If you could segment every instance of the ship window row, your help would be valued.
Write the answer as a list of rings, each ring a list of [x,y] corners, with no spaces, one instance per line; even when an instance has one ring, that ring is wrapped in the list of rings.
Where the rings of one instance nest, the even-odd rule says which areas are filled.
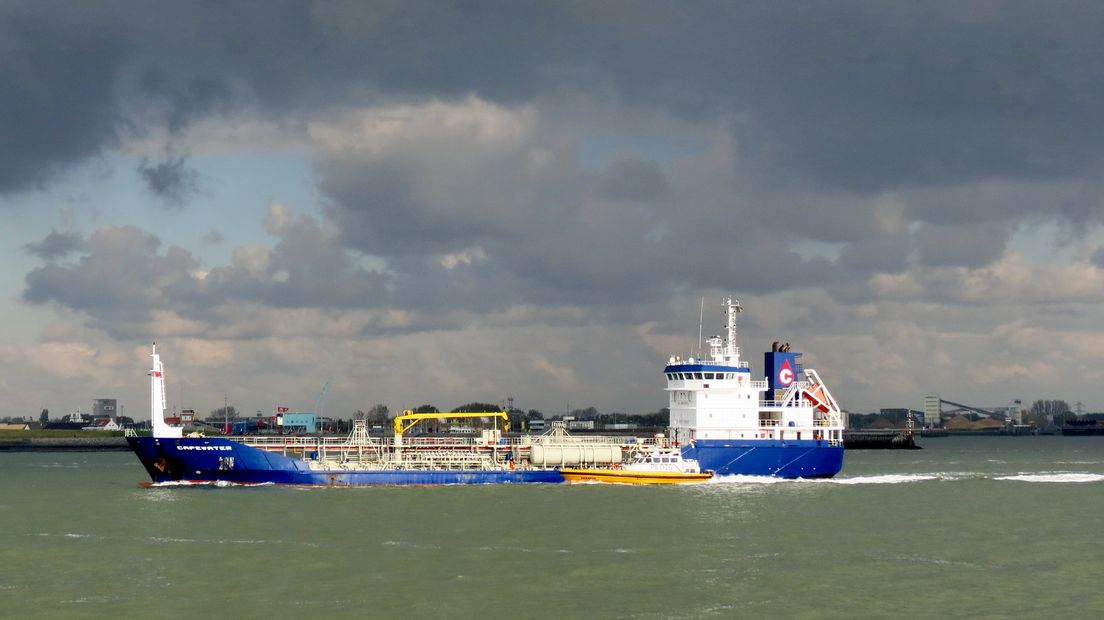
[[[644,459],[644,463],[674,463],[678,460],[674,457],[648,457]]]
[[[724,373],[698,372],[692,373],[688,372],[684,373],[675,372],[673,373],[666,373],[669,380],[734,380],[739,373]]]

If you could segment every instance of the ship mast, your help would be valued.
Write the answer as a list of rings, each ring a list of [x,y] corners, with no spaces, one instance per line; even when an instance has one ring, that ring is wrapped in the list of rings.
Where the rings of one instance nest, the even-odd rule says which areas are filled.
[[[744,311],[739,301],[730,296],[723,301],[727,317],[727,338],[725,350],[725,357],[727,361],[739,364],[739,349],[736,343],[737,327],[737,314]]]
[[[164,418],[166,407],[166,400],[163,365],[156,351],[155,342],[151,350],[152,366],[150,373],[151,381],[151,413],[152,435],[157,438],[177,438],[182,437],[182,427],[169,425]]]

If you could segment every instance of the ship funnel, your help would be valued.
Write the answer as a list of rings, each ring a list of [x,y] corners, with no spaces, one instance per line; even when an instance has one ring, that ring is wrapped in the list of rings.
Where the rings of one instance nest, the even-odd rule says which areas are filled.
[[[151,351],[152,365],[150,372],[151,382],[151,420],[153,437],[160,438],[177,438],[182,437],[182,427],[169,425],[164,418],[166,407],[165,387],[163,366],[157,353],[155,342]]]

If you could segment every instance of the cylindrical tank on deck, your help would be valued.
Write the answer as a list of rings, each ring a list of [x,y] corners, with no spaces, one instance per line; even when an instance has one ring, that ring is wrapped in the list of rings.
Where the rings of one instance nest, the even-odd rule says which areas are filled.
[[[534,444],[531,448],[530,460],[533,465],[540,466],[570,466],[584,464],[603,464],[618,463],[622,461],[622,451],[620,447],[615,445],[548,445]]]

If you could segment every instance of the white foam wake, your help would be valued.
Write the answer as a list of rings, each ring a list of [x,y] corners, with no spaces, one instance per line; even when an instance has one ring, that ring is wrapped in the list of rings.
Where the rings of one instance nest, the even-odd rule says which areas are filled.
[[[712,478],[704,482],[707,484],[774,484],[779,483],[792,482],[792,480],[767,476],[735,475],[717,475]]]
[[[885,475],[859,476],[842,478],[838,477],[827,479],[788,479],[765,476],[734,475],[716,476],[708,482],[712,484],[758,484],[762,485],[786,483],[793,484],[842,484],[846,485],[865,484],[899,484],[941,479],[941,475],[931,474],[908,474],[902,475],[889,474]]]
[[[270,486],[275,484],[271,482],[253,483],[240,483],[222,480],[208,481],[197,481],[182,480],[178,481],[151,482],[144,486],[153,488],[180,487],[217,487],[221,488],[234,487],[249,487]]]
[[[1043,473],[1041,474],[1022,474],[998,477],[994,478],[996,480],[1009,480],[1026,482],[1045,483],[1087,483],[1104,481],[1104,475],[1099,474],[1079,473]]]
[[[859,484],[900,484],[934,480],[938,480],[940,476],[927,474],[909,474],[905,475],[895,474],[886,474],[888,475],[865,476],[859,476],[851,478],[832,478],[827,481],[836,484],[846,484],[850,485]]]

